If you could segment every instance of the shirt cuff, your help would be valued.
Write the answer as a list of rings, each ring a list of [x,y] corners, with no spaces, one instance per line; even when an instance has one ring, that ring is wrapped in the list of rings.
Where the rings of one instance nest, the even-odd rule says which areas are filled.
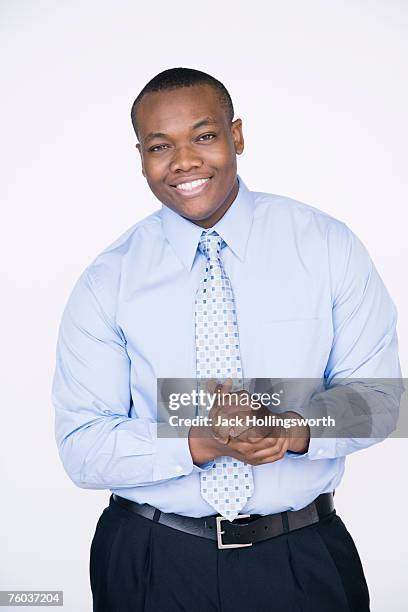
[[[196,472],[200,472],[207,471],[211,468],[214,463],[214,460],[212,460],[206,463],[197,465],[198,464],[193,464],[193,471]]]
[[[152,478],[153,482],[187,475],[196,470],[197,466],[194,466],[190,451],[187,432],[180,432],[179,436],[175,436],[175,428],[170,426],[166,423],[150,423],[150,432],[155,444]]]
[[[291,451],[287,451],[286,455],[291,459],[297,459],[306,457],[311,460],[320,459],[331,459],[336,458],[336,450],[337,438],[324,438],[312,437],[310,440],[308,450],[304,453],[295,453]]]

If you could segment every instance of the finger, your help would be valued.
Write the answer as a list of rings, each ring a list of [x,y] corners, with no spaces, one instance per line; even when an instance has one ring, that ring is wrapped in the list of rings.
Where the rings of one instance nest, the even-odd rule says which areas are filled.
[[[217,383],[214,388],[214,390],[212,393],[214,397],[213,400],[212,406],[209,414],[212,418],[216,419],[218,418],[218,414],[221,407],[218,401],[218,400],[220,396],[220,390],[222,386],[222,385]]]
[[[214,393],[219,385],[215,379],[211,379],[207,381],[206,386],[207,390],[212,394]]]
[[[222,439],[226,439],[229,440],[230,438],[229,427],[227,426],[220,426],[216,427],[214,425],[212,429],[214,437]]]
[[[233,384],[232,378],[227,378],[225,382],[222,384],[221,393],[228,393],[231,391]]]
[[[211,394],[216,396],[217,400],[223,395],[224,391],[224,385],[218,381],[214,379],[212,379],[208,381],[206,386],[208,390]],[[228,391],[228,387],[226,387],[227,392]]]
[[[214,438],[219,442],[222,444],[227,445],[228,445],[229,441],[230,440],[229,435],[226,435],[221,432],[213,433]]]
[[[253,452],[251,456],[257,460],[262,460],[268,457],[271,457],[277,455],[281,453],[285,445],[285,441],[282,441],[282,443],[277,445],[272,448],[267,448]]]
[[[289,443],[289,439],[285,438],[286,439],[282,439],[282,443],[280,444],[272,450],[270,449],[264,449],[256,451],[252,454],[251,460],[256,461],[257,464],[266,463],[282,459],[288,449]]]
[[[266,428],[262,428],[255,426],[256,427],[252,427],[247,431],[246,440],[247,441],[253,444],[256,444],[267,437],[267,433],[268,433]]]
[[[230,428],[229,433],[231,438],[239,438],[240,441],[249,442],[248,436],[247,432],[251,429],[247,426],[243,425],[238,425]]]
[[[279,441],[286,439],[290,439],[290,435],[286,432],[281,432],[279,436],[275,431],[273,436],[267,430],[263,430],[260,427],[260,431],[265,431],[265,436],[260,435],[253,443],[256,450],[267,447],[268,445],[273,446]]]
[[[220,395],[227,393],[232,390],[232,385],[233,383],[232,378],[229,378],[224,381],[224,383],[221,383],[214,379],[210,379],[207,383],[207,388],[211,393],[215,393],[219,391]]]
[[[223,407],[228,397],[230,403],[231,401],[228,395],[232,387],[232,379],[230,378],[223,383],[220,383],[213,379],[207,382],[207,388],[214,397],[213,405],[211,410],[216,411],[219,407]]]
[[[239,438],[234,439],[233,443],[235,448],[240,452],[247,455],[250,455],[257,451],[261,451],[265,449],[269,449],[273,452],[285,438],[273,438],[266,437],[262,438],[258,438],[253,441],[243,441]]]
[[[224,409],[233,407],[235,400],[232,403],[232,396],[229,394],[232,389],[233,383],[232,378],[227,378],[221,386],[219,394],[220,402],[219,402]]]

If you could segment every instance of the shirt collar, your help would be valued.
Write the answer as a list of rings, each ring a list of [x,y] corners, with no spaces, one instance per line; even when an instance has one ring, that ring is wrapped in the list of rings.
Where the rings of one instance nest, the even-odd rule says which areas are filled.
[[[203,231],[216,231],[239,259],[244,261],[248,241],[253,219],[254,210],[252,194],[238,174],[239,189],[237,196],[230,207],[224,215],[213,227],[206,230],[186,219],[162,203],[161,215],[163,231],[166,238],[188,271],[191,270],[197,250],[199,240]]]

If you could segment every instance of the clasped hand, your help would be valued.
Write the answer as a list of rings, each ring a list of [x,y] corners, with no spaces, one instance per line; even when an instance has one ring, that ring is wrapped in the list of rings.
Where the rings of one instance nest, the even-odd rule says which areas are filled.
[[[258,465],[274,462],[282,458],[288,450],[296,452],[305,452],[308,447],[310,436],[309,428],[304,426],[297,426],[286,429],[282,426],[269,426],[267,417],[275,414],[263,406],[253,406],[248,392],[244,390],[236,391],[230,394],[233,380],[229,379],[222,386],[213,381],[208,382],[208,388],[212,393],[216,393],[220,400],[214,404],[209,413],[211,424],[212,435],[220,444],[226,446],[224,454],[234,457],[249,464]],[[296,412],[288,412],[278,415],[282,417],[300,417]],[[246,417],[255,417],[259,424],[249,424],[253,420]]]

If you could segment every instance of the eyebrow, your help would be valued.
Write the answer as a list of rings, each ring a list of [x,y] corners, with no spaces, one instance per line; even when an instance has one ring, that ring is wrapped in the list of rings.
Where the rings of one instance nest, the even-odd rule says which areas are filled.
[[[192,130],[195,130],[201,127],[209,125],[217,125],[219,122],[209,116],[204,118],[193,124]],[[155,138],[167,138],[168,136],[167,134],[160,132],[152,132],[147,135],[145,139],[145,143]]]

